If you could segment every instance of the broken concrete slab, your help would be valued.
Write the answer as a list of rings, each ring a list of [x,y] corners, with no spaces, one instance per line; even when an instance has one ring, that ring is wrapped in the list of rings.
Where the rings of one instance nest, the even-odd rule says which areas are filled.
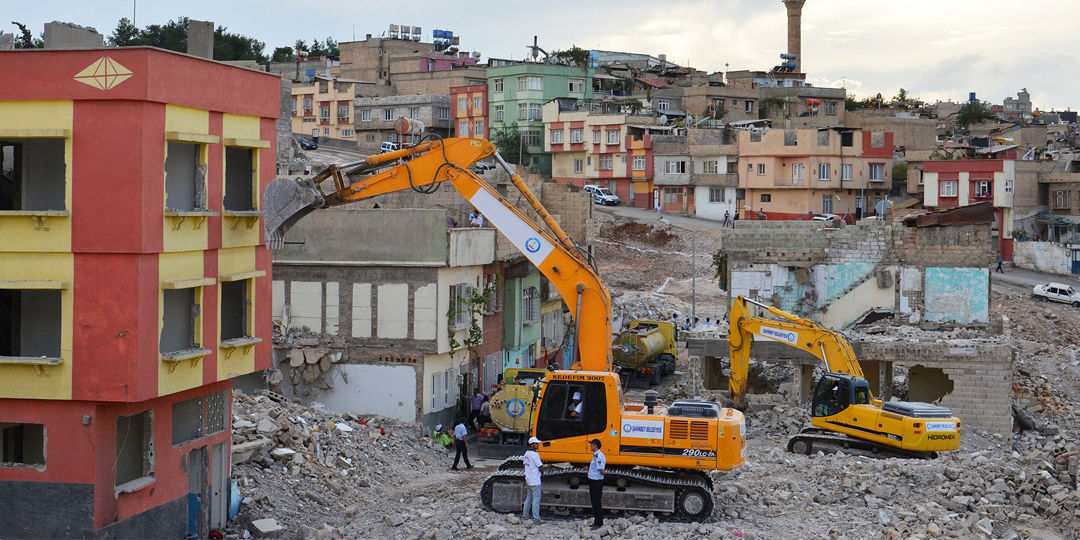
[[[257,537],[262,538],[271,538],[279,536],[285,529],[274,518],[266,518],[253,521],[250,525],[248,530]]]

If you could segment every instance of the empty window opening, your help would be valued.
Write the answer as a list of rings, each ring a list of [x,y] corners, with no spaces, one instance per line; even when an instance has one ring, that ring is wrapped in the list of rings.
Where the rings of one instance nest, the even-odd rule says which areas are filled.
[[[181,351],[199,347],[196,338],[196,322],[198,318],[199,306],[196,301],[196,289],[190,288],[188,289],[168,289],[163,291],[163,324],[160,339],[160,352],[165,353]]]
[[[65,198],[66,179],[65,146],[65,139],[9,139],[0,141],[0,211],[66,211]]]
[[[251,321],[249,311],[251,306],[249,290],[252,280],[241,280],[221,283],[221,307],[220,311],[221,341],[251,336],[249,321]]]
[[[916,365],[908,371],[908,392],[907,401],[933,403],[954,391],[954,383],[942,369]]]
[[[254,190],[253,186],[255,177],[254,166],[255,160],[255,151],[247,148],[226,147],[225,152],[225,186],[224,209],[230,211],[249,211],[256,209],[253,195]]]
[[[45,465],[45,430],[43,424],[0,423],[0,466],[35,465]]]
[[[0,293],[0,356],[19,357],[43,357],[56,358],[60,357],[61,324],[61,290],[30,290],[2,289]]]
[[[841,132],[841,146],[846,147],[854,147],[854,137],[852,132]]]
[[[201,145],[188,143],[174,142],[168,142],[165,165],[166,209],[170,211],[194,211],[206,209],[205,192],[205,167],[202,163],[201,154]]]
[[[117,453],[115,464],[116,477],[115,485],[119,486],[135,480],[153,475],[154,457],[154,447],[152,430],[153,418],[151,410],[129,416],[118,416],[117,421],[116,443]]]

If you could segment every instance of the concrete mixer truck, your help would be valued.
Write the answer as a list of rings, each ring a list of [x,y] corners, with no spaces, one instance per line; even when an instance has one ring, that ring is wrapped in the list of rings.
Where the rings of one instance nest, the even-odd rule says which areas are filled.
[[[539,384],[550,371],[540,368],[513,368],[505,370],[502,381],[489,399],[490,422],[483,426],[478,436],[477,451],[481,457],[492,458],[503,458],[523,453],[527,447],[526,442],[529,429],[532,425]]]
[[[613,346],[614,364],[620,366],[620,374],[627,374],[631,377],[648,379],[649,385],[658,385],[663,375],[674,373],[677,354],[675,338],[675,325],[669,322],[636,320],[630,322],[628,330],[621,332],[615,340]]]

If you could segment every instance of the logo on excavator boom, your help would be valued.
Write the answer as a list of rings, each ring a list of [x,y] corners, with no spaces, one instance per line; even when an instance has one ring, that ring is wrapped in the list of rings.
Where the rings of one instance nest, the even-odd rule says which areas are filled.
[[[797,343],[798,339],[798,332],[793,331],[789,331],[762,326],[760,332],[761,336],[791,344]]]
[[[526,250],[530,253],[535,253],[540,250],[541,245],[539,239],[534,237],[532,237],[526,240],[525,245]]]

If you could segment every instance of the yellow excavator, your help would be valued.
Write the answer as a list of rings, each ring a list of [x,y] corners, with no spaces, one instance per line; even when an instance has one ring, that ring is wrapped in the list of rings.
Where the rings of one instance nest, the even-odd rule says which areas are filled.
[[[853,350],[841,334],[811,321],[741,296],[732,301],[729,322],[729,335],[731,371],[728,388],[737,409],[745,410],[748,367],[752,342],[757,339],[779,342],[806,351],[823,361],[828,370],[818,381],[813,394],[811,406],[812,426],[789,439],[788,450],[794,453],[807,454],[818,451],[833,452],[839,450],[883,457],[932,458],[940,451],[956,450],[959,446],[961,423],[948,408],[929,404],[891,401],[887,402],[874,398]],[[752,315],[753,305],[779,318],[775,319]]]
[[[695,521],[709,517],[715,507],[710,471],[737,469],[745,460],[745,424],[742,412],[712,402],[689,400],[660,404],[654,392],[647,393],[644,403],[630,403],[624,397],[618,374],[612,370],[611,298],[586,256],[561,229],[487,140],[462,138],[425,138],[418,144],[341,166],[332,166],[309,180],[275,179],[265,189],[264,200],[267,245],[280,246],[289,227],[311,211],[360,201],[388,193],[409,189],[430,193],[447,182],[487,218],[558,290],[569,307],[574,323],[573,361],[567,370],[555,370],[543,380],[530,433],[541,439],[540,456],[547,463],[563,463],[544,471],[541,506],[548,512],[561,515],[584,512],[591,506],[585,474],[592,455],[588,440],[601,440],[608,464],[603,501],[605,509],[633,512],[652,512],[665,519]],[[520,461],[509,460],[484,481],[481,491],[482,505],[497,512],[520,512],[526,492]],[[550,234],[539,227],[469,169],[474,163],[492,156],[510,176],[510,180],[546,224]],[[398,119],[398,133],[408,132],[408,119]],[[320,184],[332,179],[331,189],[324,192]]]

